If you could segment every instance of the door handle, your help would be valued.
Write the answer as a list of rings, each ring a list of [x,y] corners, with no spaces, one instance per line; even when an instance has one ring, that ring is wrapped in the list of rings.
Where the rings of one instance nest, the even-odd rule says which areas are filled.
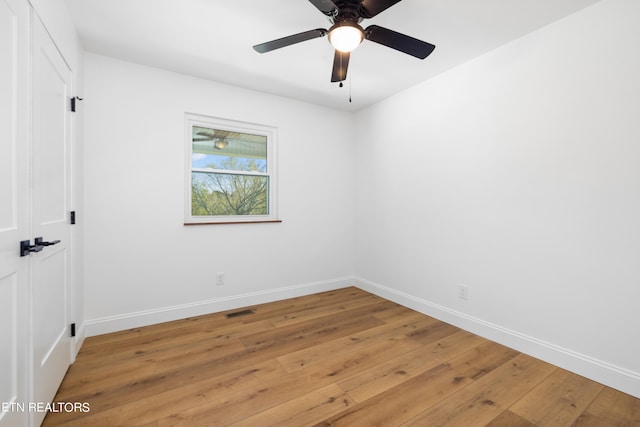
[[[36,237],[34,241],[36,247],[39,246],[45,247],[46,246],[51,246],[60,243],[60,240],[56,240],[48,242],[43,241],[43,238],[41,237]]]
[[[38,245],[30,245],[30,241],[29,240],[25,240],[20,242],[20,257],[23,257],[27,255],[32,252],[40,252],[45,247]]]

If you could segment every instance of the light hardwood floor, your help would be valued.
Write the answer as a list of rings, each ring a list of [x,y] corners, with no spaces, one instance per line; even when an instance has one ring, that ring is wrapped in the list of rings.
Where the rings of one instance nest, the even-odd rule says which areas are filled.
[[[349,288],[251,307],[256,313],[229,319],[220,313],[88,338],[58,391],[56,402],[88,402],[90,412],[48,413],[43,426],[296,426],[509,426],[640,426],[640,400],[355,288]]]

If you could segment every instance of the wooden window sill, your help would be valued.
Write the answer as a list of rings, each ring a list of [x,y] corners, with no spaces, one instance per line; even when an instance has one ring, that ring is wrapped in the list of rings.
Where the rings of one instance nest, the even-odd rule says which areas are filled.
[[[257,220],[255,221],[238,221],[216,222],[200,222],[188,223],[184,223],[184,226],[189,226],[210,225],[217,225],[240,224],[245,224],[268,223],[281,223],[283,220]]]

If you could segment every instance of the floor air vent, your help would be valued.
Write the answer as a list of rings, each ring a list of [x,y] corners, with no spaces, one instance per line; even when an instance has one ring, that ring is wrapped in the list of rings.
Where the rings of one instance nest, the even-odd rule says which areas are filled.
[[[249,309],[240,311],[236,312],[230,313],[225,314],[225,317],[228,318],[233,318],[247,315],[256,313],[253,310]]]

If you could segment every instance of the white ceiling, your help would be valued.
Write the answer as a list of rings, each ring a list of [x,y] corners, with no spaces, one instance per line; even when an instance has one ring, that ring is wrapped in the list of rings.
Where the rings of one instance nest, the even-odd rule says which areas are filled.
[[[485,53],[600,0],[404,0],[362,24],[363,28],[374,23],[436,45],[435,51],[423,61],[374,43],[366,41],[351,54],[348,79],[343,88],[329,81],[333,59],[333,50],[326,37],[312,40],[263,54],[256,53],[251,47],[255,44],[316,28],[329,28],[330,22],[307,0],[66,0],[84,48],[88,51],[229,84],[297,99],[338,109],[354,111],[358,110]],[[353,99],[349,103],[349,89]]]

